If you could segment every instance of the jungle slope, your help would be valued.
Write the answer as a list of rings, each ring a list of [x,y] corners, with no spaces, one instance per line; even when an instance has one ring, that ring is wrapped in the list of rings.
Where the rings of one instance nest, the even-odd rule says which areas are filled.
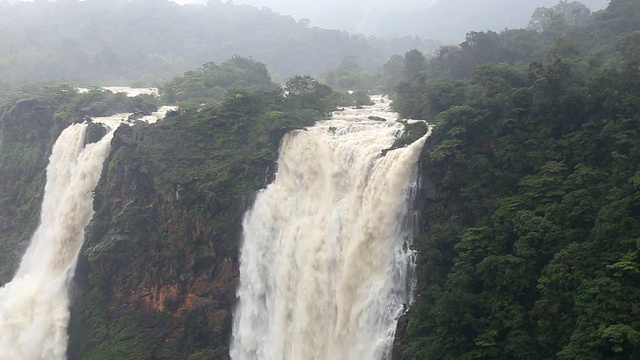
[[[421,165],[425,188],[423,196],[423,234],[416,239],[420,288],[416,302],[400,324],[394,355],[394,359],[534,359],[638,359],[640,355],[640,81],[640,2],[629,0],[611,0],[609,7],[576,27],[554,18],[542,32],[511,30],[500,33],[470,33],[460,46],[443,49],[429,62],[417,60],[415,52],[404,57],[407,65],[423,64],[411,80],[399,85],[395,106],[405,116],[435,119],[437,125],[425,148]]]

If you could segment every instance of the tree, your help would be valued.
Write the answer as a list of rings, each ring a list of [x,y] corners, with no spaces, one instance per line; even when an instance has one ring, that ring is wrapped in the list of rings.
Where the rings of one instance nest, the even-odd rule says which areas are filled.
[[[577,1],[568,2],[567,0],[564,0],[552,8],[541,7],[536,9],[532,16],[529,24],[529,28],[540,32],[548,31],[552,29],[561,27],[565,24],[571,26],[578,26],[584,23],[591,15],[591,11],[583,4]]]
[[[329,110],[328,105],[322,101],[333,92],[329,86],[319,83],[316,79],[309,75],[297,75],[287,80],[284,88],[285,94],[285,105],[293,109],[301,109],[305,108],[317,110],[322,113],[328,112]]]
[[[287,96],[292,97],[302,96],[310,94],[314,92],[319,84],[316,79],[309,75],[297,75],[289,79],[288,79],[284,88]]]
[[[404,64],[404,58],[399,55],[394,55],[382,66],[382,77],[381,81],[383,93],[384,92],[388,93],[394,91],[394,89],[400,82],[403,78]]]
[[[405,53],[404,58],[404,64],[403,69],[404,77],[405,81],[418,81],[423,77],[422,75],[426,68],[426,60],[423,54],[419,50],[413,49]]]
[[[629,33],[625,34],[620,43],[619,47],[620,51],[626,60],[631,63],[637,63],[640,59],[640,31],[636,31]]]

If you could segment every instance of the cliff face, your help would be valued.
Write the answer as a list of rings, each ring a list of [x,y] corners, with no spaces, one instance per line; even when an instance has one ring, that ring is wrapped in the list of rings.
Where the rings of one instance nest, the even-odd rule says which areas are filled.
[[[238,252],[240,244],[242,217],[254,193],[265,185],[266,178],[275,163],[280,136],[285,133],[273,123],[204,111],[175,115],[156,125],[131,128],[122,126],[115,133],[111,153],[95,193],[94,206],[96,213],[87,231],[73,286],[74,304],[72,311],[70,359],[227,359],[231,331],[232,312],[238,275]]]
[[[237,244],[231,240],[237,237],[241,208],[232,209],[234,220],[228,223],[196,208],[204,202],[181,195],[185,191],[180,184],[168,189],[154,182],[155,175],[145,163],[146,142],[135,138],[136,134],[131,128],[120,128],[114,140],[112,154],[102,181],[97,190],[94,205],[97,211],[87,235],[76,275],[76,301],[73,337],[70,358],[87,359],[115,356],[122,359],[165,358],[180,358],[185,348],[215,347],[207,357],[224,358],[230,325],[236,275]],[[222,221],[219,227],[214,224],[215,220]]]
[[[436,181],[432,175],[429,167],[430,165],[428,154],[434,150],[441,140],[437,134],[431,136],[427,139],[419,160],[419,190],[414,201],[415,208],[419,210],[420,216],[420,231],[424,231],[434,225],[433,217],[430,214],[429,208],[435,201],[443,199],[443,194],[438,190]],[[410,334],[407,333],[409,322],[416,316],[412,313],[414,306],[409,306],[407,310],[398,320],[390,360],[400,360],[404,358],[405,349],[409,346],[412,339]],[[418,252],[418,276],[421,274],[420,267],[425,266],[424,259],[426,250],[419,247],[420,244],[413,244]],[[425,285],[426,280],[419,277],[418,280],[418,289]],[[415,302],[424,301],[424,299],[417,298]]]

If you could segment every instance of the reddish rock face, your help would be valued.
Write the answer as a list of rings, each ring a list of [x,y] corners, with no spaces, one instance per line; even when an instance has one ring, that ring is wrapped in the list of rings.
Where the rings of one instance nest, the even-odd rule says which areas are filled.
[[[70,359],[80,359],[117,354],[113,350],[124,342],[103,337],[103,333],[126,334],[140,350],[135,359],[182,359],[193,353],[203,354],[207,358],[223,359],[227,358],[238,273],[237,261],[244,201],[233,202],[224,212],[214,210],[216,206],[199,197],[188,184],[168,188],[158,182],[152,167],[144,163],[144,154],[139,151],[145,144],[133,139],[134,130],[122,128],[116,134],[113,150],[95,197],[96,213],[88,229],[75,280],[75,303],[72,315]]]

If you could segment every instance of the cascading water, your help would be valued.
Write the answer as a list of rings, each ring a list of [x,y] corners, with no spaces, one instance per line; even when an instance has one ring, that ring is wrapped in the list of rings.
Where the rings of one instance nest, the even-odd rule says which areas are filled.
[[[0,359],[41,360],[66,359],[69,310],[68,286],[84,236],[83,232],[93,213],[92,204],[92,193],[99,179],[103,162],[109,153],[112,130],[97,143],[84,145],[87,124],[74,124],[63,131],[54,145],[47,169],[47,181],[41,211],[41,222],[33,237],[19,268],[12,281],[0,289]]]
[[[411,218],[411,197],[416,184],[417,160],[426,136],[407,147],[390,151],[384,156],[380,152],[390,147],[403,128],[401,124],[390,121],[368,121],[367,116],[374,110],[380,111],[374,115],[395,116],[384,112],[385,105],[377,98],[378,103],[373,109],[349,110],[334,114],[333,120],[321,122],[305,131],[296,131],[288,134],[283,141],[275,181],[259,194],[252,209],[246,214],[243,225],[244,241],[241,251],[239,302],[234,315],[233,336],[230,353],[233,360],[381,360],[389,357],[397,318],[411,296],[410,288],[414,254],[408,247],[413,231],[406,218]]]
[[[54,144],[47,169],[47,179],[41,208],[40,223],[12,281],[0,288],[0,360],[66,360],[68,336],[67,329],[70,315],[69,308],[68,286],[73,276],[78,254],[84,239],[84,229],[90,221],[93,214],[93,191],[99,180],[104,162],[110,151],[110,146],[114,131],[121,123],[125,123],[130,114],[119,114],[111,117],[95,118],[94,121],[102,123],[110,129],[100,141],[85,145],[86,124],[73,124],[63,131]],[[154,122],[176,107],[164,107],[151,116],[141,119],[148,122]]]

